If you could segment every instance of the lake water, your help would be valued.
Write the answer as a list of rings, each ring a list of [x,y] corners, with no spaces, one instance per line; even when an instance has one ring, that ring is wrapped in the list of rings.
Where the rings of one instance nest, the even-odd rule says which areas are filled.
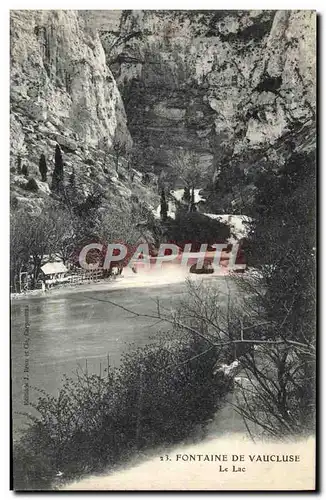
[[[182,283],[169,286],[131,288],[123,290],[95,291],[86,293],[82,292],[40,297],[34,297],[14,301],[11,310],[12,366],[12,387],[13,411],[25,411],[30,409],[24,403],[24,368],[28,369],[29,384],[44,389],[52,394],[56,394],[60,386],[63,374],[71,375],[79,367],[85,368],[87,362],[88,372],[97,373],[107,367],[107,354],[111,365],[118,366],[121,355],[131,342],[138,346],[144,345],[155,339],[156,328],[151,327],[155,321],[148,318],[136,318],[126,311],[105,302],[107,298],[140,313],[155,312],[155,297],[159,297],[161,303],[166,307],[184,293],[185,287]],[[30,325],[28,339],[25,334],[25,311],[27,307]],[[15,429],[25,421],[25,417],[14,415]],[[29,393],[29,401],[37,400],[38,393],[31,389]]]
[[[158,327],[154,326],[155,320],[143,317],[134,317],[126,311],[106,302],[107,298],[131,310],[142,314],[156,311],[155,298],[159,299],[162,306],[166,307],[175,306],[187,290],[184,281],[160,284],[141,282],[137,276],[129,278],[140,281],[131,282],[127,279],[122,281],[124,288],[120,289],[121,283],[93,285],[90,290],[51,292],[47,295],[38,297],[27,297],[13,301],[11,311],[12,377],[13,425],[14,435],[27,422],[26,416],[15,412],[30,412],[31,408],[24,399],[24,376],[28,376],[28,381],[31,387],[28,394],[29,402],[37,401],[39,394],[33,387],[38,387],[54,395],[58,393],[64,373],[70,376],[80,368],[85,369],[87,363],[88,373],[100,373],[107,365],[108,354],[111,366],[118,366],[122,354],[132,342],[135,346],[142,346],[156,339]],[[24,333],[26,320],[25,315],[28,308],[29,324],[28,338]],[[166,330],[170,327],[166,324],[160,324],[160,330]],[[225,425],[231,425],[228,412]]]

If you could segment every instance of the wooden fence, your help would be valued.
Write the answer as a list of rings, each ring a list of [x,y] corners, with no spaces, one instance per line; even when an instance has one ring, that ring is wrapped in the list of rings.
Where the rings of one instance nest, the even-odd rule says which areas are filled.
[[[72,273],[68,273],[64,278],[54,278],[50,280],[46,280],[45,282],[48,288],[60,285],[69,284],[94,283],[98,282],[104,278],[104,273],[103,269],[91,270],[88,271],[79,269],[75,269]],[[27,292],[31,290],[31,280],[27,273],[21,273],[20,277],[16,280],[12,280],[10,287],[11,293],[18,293]],[[42,289],[42,283],[41,281],[36,284],[36,289]]]
[[[88,283],[92,283],[100,281],[103,277],[103,271],[104,270],[101,269],[97,270],[92,270],[88,271],[76,272],[75,274],[69,275],[67,276],[68,280],[69,283],[73,284]]]

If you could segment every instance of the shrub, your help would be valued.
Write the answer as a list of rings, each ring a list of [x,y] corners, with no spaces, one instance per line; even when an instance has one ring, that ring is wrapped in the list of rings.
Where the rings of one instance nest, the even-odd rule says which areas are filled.
[[[21,172],[23,176],[24,175],[26,177],[27,177],[29,173],[28,168],[28,166],[27,165],[23,165],[21,168]]]
[[[41,154],[41,156],[39,162],[39,171],[41,175],[41,178],[42,182],[46,182],[47,178],[47,168],[46,159],[44,154]]]
[[[63,180],[64,178],[63,163],[62,152],[60,147],[59,144],[56,144],[55,153],[55,165],[52,177],[52,190],[59,192],[62,187]]]
[[[175,243],[182,248],[187,243],[192,243],[192,250],[195,251],[199,250],[201,244],[207,243],[209,245],[221,242],[225,242],[230,236],[230,229],[228,225],[218,220],[211,219],[204,215],[198,212],[187,212],[185,213],[179,210],[176,215],[175,220],[170,222],[167,232],[167,238]]]
[[[104,376],[80,373],[75,380],[66,378],[57,398],[44,394],[35,406],[40,416],[34,419],[14,449],[14,473],[15,489],[50,489],[58,470],[63,471],[66,481],[93,471],[100,471],[124,462],[130,457],[155,446],[170,445],[181,441],[196,432],[198,425],[204,424],[214,415],[224,396],[231,388],[231,383],[221,375],[213,376],[213,369],[217,356],[216,349],[207,350],[207,344],[197,338],[181,337],[177,340],[171,338],[127,352],[123,357],[120,368],[106,372]]]
[[[166,200],[165,191],[163,188],[161,192],[160,205],[160,216],[162,221],[166,221],[168,216],[168,203]]]
[[[316,311],[316,300],[315,285],[316,281],[315,258],[316,239],[314,222],[316,215],[315,187],[316,181],[316,165],[315,150],[308,152],[293,152],[283,166],[261,173],[256,182],[256,190],[252,215],[254,220],[247,247],[251,263],[259,270],[260,280],[256,283],[239,280],[251,301],[247,300],[248,310],[259,310],[259,317],[256,322],[263,325],[250,331],[258,337],[278,341],[275,345],[260,346],[256,351],[255,358],[248,357],[245,361],[247,377],[256,392],[254,401],[243,400],[240,409],[247,418],[260,426],[271,435],[278,437],[290,434],[296,435],[314,432],[315,418],[316,329],[315,325]]]
[[[30,178],[25,186],[25,188],[26,190],[34,192],[38,191],[39,188],[36,179],[32,177],[33,178]]]
[[[184,189],[184,193],[182,198],[184,202],[189,203],[190,203],[191,199],[191,196],[190,189],[187,185]]]
[[[89,166],[93,166],[95,165],[95,161],[91,158],[86,158],[85,160],[85,164]]]

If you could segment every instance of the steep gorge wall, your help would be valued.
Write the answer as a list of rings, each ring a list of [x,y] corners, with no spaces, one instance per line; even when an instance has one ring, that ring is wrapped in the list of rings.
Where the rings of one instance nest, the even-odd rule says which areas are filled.
[[[313,11],[127,11],[120,13],[120,25],[116,16],[113,23],[109,11],[101,13],[101,22],[93,16],[93,21],[100,29],[102,42],[111,68],[124,99],[130,130],[136,145],[142,152],[142,160],[148,168],[168,166],[177,150],[193,150],[198,154],[200,161],[216,170],[226,157],[246,151],[254,151],[266,144],[271,144],[294,126],[314,119],[315,103],[315,53],[316,17]]]
[[[11,11],[11,90],[10,94],[11,110],[11,193],[15,206],[28,207],[33,210],[40,206],[50,192],[56,142],[60,144],[63,150],[65,180],[74,170],[77,182],[85,194],[98,186],[108,192],[112,203],[121,199],[125,202],[135,193],[142,198],[151,198],[151,193],[142,188],[140,176],[136,176],[136,185],[128,180],[126,161],[121,157],[118,174],[112,147],[117,141],[127,150],[131,148],[132,141],[127,125],[127,119],[121,95],[114,78],[107,64],[104,51],[97,30],[86,26],[83,16],[74,11],[27,11]],[[48,167],[48,183],[41,183],[38,165],[41,154],[45,154]],[[37,179],[38,190],[31,192],[25,188],[29,178]],[[28,175],[22,175],[18,166],[19,161],[28,168]]]
[[[73,168],[83,182],[105,185],[116,181],[111,153],[113,143],[118,141],[130,149],[133,141],[137,169],[159,171],[170,168],[176,154],[191,151],[197,153],[200,164],[213,176],[231,157],[247,155],[250,162],[256,151],[273,143],[299,125],[314,123],[315,103],[315,13],[311,11],[57,11],[11,11],[11,153],[12,181],[20,196],[26,196],[20,189],[27,181],[15,174],[17,158],[21,154],[31,174],[38,177],[38,163],[41,153],[46,154],[51,172],[55,143],[59,142],[65,150],[65,173],[70,174]],[[124,192],[132,192],[133,186],[128,186]],[[49,186],[43,186],[44,191],[49,192]]]
[[[26,114],[51,130],[61,132],[90,146],[110,146],[114,138],[118,135],[126,142],[130,142],[122,100],[113,77],[106,63],[105,56],[97,31],[87,32],[83,27],[83,22],[75,11],[11,11],[11,95],[12,111]]]

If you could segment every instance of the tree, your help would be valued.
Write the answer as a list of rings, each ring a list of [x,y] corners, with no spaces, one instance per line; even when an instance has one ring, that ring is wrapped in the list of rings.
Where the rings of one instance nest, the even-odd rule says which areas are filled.
[[[79,238],[81,237],[80,230],[80,222],[74,213],[70,210],[64,207],[62,208],[56,208],[53,213],[53,221],[55,233],[55,239],[53,247],[57,255],[60,257],[64,264],[66,264],[73,261],[75,255],[78,250]]]
[[[22,165],[21,169],[21,173],[26,177],[28,177],[29,173],[29,170],[27,165],[25,164],[23,165]]]
[[[178,308],[172,312],[167,311],[158,304],[155,312],[143,315],[157,321],[165,321],[173,326],[175,334],[181,331],[192,339],[196,338],[203,341],[204,352],[211,351],[216,361],[209,367],[203,362],[203,368],[206,372],[205,376],[223,374],[231,379],[241,372],[244,385],[234,379],[236,403],[232,403],[238,413],[242,416],[249,435],[265,433],[276,438],[280,438],[308,433],[314,429],[314,403],[306,389],[314,383],[311,373],[315,364],[316,352],[314,343],[308,337],[299,341],[294,337],[285,337],[282,324],[286,318],[276,318],[272,321],[265,316],[261,301],[262,292],[261,283],[257,282],[256,294],[251,279],[247,279],[247,289],[237,280],[226,280],[218,284],[214,282],[187,282],[187,292],[182,299]],[[118,303],[108,302],[119,307]],[[308,374],[306,367],[311,366]],[[201,354],[195,358],[200,359]]]
[[[80,199],[82,195],[77,188],[76,179],[75,169],[73,169],[69,177],[68,183],[65,187],[65,192],[64,201],[66,206],[67,206],[71,213],[73,213],[80,202]]]
[[[62,152],[59,144],[56,144],[55,153],[55,165],[52,178],[52,189],[53,191],[58,193],[62,190],[64,177],[63,164]]]
[[[183,199],[182,197],[183,201],[184,201],[189,204],[191,201],[191,197],[190,190],[189,186],[185,186],[184,190]]]
[[[12,216],[12,220],[11,243],[13,274],[18,276],[18,272],[23,266],[31,271],[32,285],[33,289],[37,282],[45,255],[48,255],[56,251],[58,240],[60,237],[56,223],[57,219],[57,214],[50,206],[36,214],[23,211],[14,212]]]
[[[36,179],[34,177],[30,177],[28,181],[24,188],[29,191],[37,192],[39,188]]]
[[[190,212],[194,212],[198,210],[197,209],[195,202],[195,196],[194,187],[192,187],[191,194],[191,200],[190,204],[189,209]]]
[[[76,180],[75,169],[73,169],[72,172],[69,177],[69,185],[73,191],[74,190],[76,189]]]
[[[274,342],[246,355],[245,366],[248,379],[257,396],[255,401],[248,400],[244,394],[239,405],[242,414],[275,436],[290,433],[307,432],[314,428],[316,353],[315,324],[316,311],[315,294],[315,209],[315,151],[297,153],[293,152],[283,167],[265,172],[257,179],[254,209],[254,223],[249,241],[250,247],[249,259],[260,272],[261,277],[256,287],[253,283],[245,286],[246,292],[251,298],[251,309],[259,312],[261,327],[252,329],[252,335]]]
[[[27,267],[29,262],[29,242],[26,230],[27,224],[29,221],[25,212],[21,211],[11,211],[10,218],[10,277],[11,285],[15,291],[22,291],[16,288],[16,285],[19,281],[19,276],[22,271],[27,271]]]
[[[22,157],[21,153],[18,153],[16,161],[17,169],[17,173],[20,174],[21,174]]]
[[[47,173],[48,169],[47,167],[45,155],[42,152],[39,162],[39,169],[41,176],[42,183],[47,181]]]
[[[17,145],[16,154],[16,162],[17,173],[25,175],[22,171],[23,165],[23,163],[26,159],[28,155],[26,144],[23,141],[21,144],[21,142]]]
[[[199,157],[197,153],[193,151],[183,151],[178,153],[177,153],[173,159],[173,166],[176,174],[180,180],[182,180],[187,188],[192,189],[198,188],[204,179],[207,174],[207,168],[200,163]]]
[[[150,177],[148,173],[146,171],[143,175],[142,180],[143,184],[148,185],[150,182]]]
[[[126,148],[125,144],[119,141],[116,141],[113,146],[113,148],[115,159],[115,165],[116,171],[118,174],[119,162],[120,158],[125,156],[126,154]]]
[[[166,237],[171,241],[174,241],[177,245],[183,248],[186,243],[191,243],[193,251],[199,250],[201,244],[205,244],[212,245],[212,244],[226,242],[230,235],[230,229],[228,225],[217,220],[211,219],[204,215],[196,211],[194,212],[185,212],[181,211],[177,211],[175,220],[171,221],[168,228]]]
[[[162,221],[164,222],[167,220],[168,214],[168,204],[166,200],[165,191],[163,188],[161,192],[160,212],[160,216]]]

